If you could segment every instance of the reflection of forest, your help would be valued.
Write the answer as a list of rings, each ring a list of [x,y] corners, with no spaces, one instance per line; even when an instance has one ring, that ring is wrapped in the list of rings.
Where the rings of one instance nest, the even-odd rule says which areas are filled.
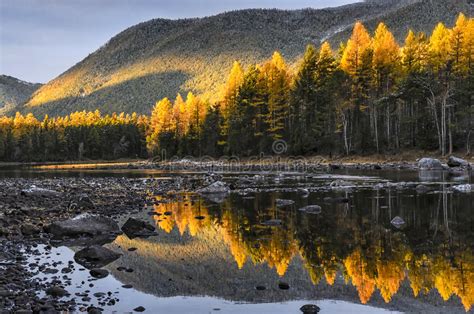
[[[329,285],[334,284],[337,273],[341,274],[346,282],[356,286],[361,303],[367,303],[375,291],[379,291],[387,304],[397,292],[404,280],[408,280],[415,297],[422,293],[426,294],[434,288],[446,302],[451,296],[459,297],[466,311],[470,310],[474,302],[474,257],[472,248],[449,222],[455,220],[452,216],[457,214],[445,206],[447,194],[440,194],[439,211],[441,222],[435,221],[439,216],[421,214],[408,221],[405,229],[400,231],[378,222],[383,220],[378,204],[366,213],[349,208],[347,204],[335,204],[321,215],[307,215],[291,209],[283,210],[273,207],[274,197],[258,195],[255,199],[242,200],[234,196],[219,206],[209,206],[201,199],[185,194],[180,201],[155,204],[155,219],[159,228],[169,233],[176,227],[182,235],[187,231],[192,236],[211,226],[218,226],[223,238],[229,247],[239,269],[246,263],[261,264],[265,263],[276,271],[279,276],[283,276],[292,260],[297,254],[301,256],[312,282],[316,285],[324,278]],[[269,219],[281,219],[282,226],[265,226],[260,223]],[[467,234],[466,239],[472,238],[472,234]],[[379,202],[376,196],[372,202]],[[465,226],[459,230],[465,232]]]

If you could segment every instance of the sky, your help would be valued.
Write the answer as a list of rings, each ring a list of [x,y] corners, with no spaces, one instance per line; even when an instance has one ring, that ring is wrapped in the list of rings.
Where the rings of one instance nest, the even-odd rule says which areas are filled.
[[[0,0],[0,74],[10,75],[25,81],[45,83],[59,75],[97,49],[119,32],[135,24],[155,18],[168,18],[172,19],[207,16],[231,10],[250,8],[278,8],[283,9],[320,8],[358,2],[354,0],[191,0],[25,0]]]

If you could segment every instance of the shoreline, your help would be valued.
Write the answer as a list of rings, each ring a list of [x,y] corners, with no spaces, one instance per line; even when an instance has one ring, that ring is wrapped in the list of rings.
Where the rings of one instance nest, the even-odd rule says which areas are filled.
[[[429,158],[438,159],[441,163],[446,164],[450,156],[441,156],[435,152],[413,151],[408,151],[397,154],[354,155],[332,157],[325,155],[299,156],[294,157],[281,155],[249,157],[242,158],[225,156],[216,158],[206,157],[194,157],[190,156],[172,159],[168,161],[154,161],[152,158],[148,159],[128,159],[106,160],[65,161],[29,162],[0,162],[0,168],[28,167],[40,169],[152,169],[162,169],[167,167],[171,167],[175,169],[186,169],[195,167],[208,168],[217,168],[221,167],[225,170],[234,167],[264,167],[269,165],[297,167],[299,165],[317,168],[332,167],[333,169],[346,168],[352,169],[356,168],[369,168],[378,167],[391,169],[396,168],[417,168],[416,165],[419,159],[424,158]],[[474,156],[466,156],[460,153],[451,155],[465,160],[471,164],[474,164]]]

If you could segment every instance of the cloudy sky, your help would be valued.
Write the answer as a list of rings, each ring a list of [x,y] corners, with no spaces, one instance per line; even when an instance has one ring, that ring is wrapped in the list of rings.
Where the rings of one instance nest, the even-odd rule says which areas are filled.
[[[128,27],[149,19],[161,17],[174,19],[178,18],[207,16],[226,11],[245,8],[272,8],[291,9],[312,7],[317,8],[341,5],[357,1],[354,0],[193,0],[32,0],[0,0],[0,74],[6,74],[31,82],[46,82],[60,74],[98,48],[114,35]]]

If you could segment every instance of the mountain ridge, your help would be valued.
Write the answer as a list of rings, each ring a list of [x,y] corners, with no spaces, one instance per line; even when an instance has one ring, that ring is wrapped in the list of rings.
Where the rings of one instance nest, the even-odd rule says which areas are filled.
[[[164,97],[174,97],[177,92],[185,93],[191,91],[215,101],[218,97],[220,89],[234,60],[240,59],[244,66],[261,62],[269,57],[274,50],[279,50],[290,64],[295,64],[308,43],[319,45],[326,38],[336,49],[339,42],[347,40],[355,20],[362,20],[372,32],[379,21],[385,21],[401,43],[409,27],[428,33],[439,20],[451,25],[459,12],[471,15],[473,11],[472,2],[465,0],[442,1],[438,0],[424,0],[388,1],[372,0],[333,8],[289,10],[265,9],[249,9],[222,13],[208,17],[173,20],[155,19],[132,26],[113,37],[100,48],[53,80],[38,89],[26,103],[16,109],[41,115],[47,113],[51,115],[65,114],[78,110],[100,110],[106,113],[117,111],[148,113],[157,100]]]
[[[33,83],[27,82],[11,76],[5,75],[0,75],[0,115],[7,112],[15,109],[19,105],[23,103],[28,100],[35,91],[43,85],[39,83]]]

